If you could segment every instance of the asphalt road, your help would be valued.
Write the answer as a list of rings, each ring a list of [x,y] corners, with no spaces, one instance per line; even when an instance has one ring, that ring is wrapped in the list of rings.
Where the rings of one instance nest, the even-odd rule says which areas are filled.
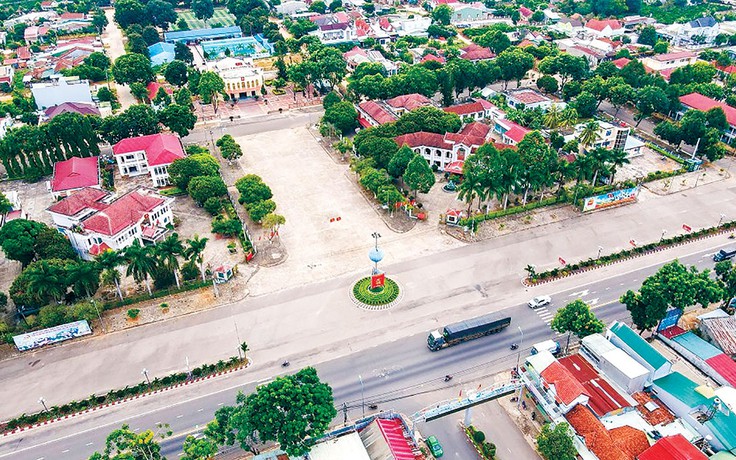
[[[561,292],[554,292],[554,284],[548,285],[553,301],[546,309],[532,310],[525,305],[516,305],[503,310],[513,318],[511,327],[495,335],[465,343],[433,353],[426,348],[426,332],[392,342],[380,344],[361,353],[347,353],[341,357],[317,366],[320,376],[332,386],[337,409],[347,403],[349,420],[362,416],[363,405],[378,404],[380,410],[394,410],[411,414],[435,402],[456,395],[459,391],[490,382],[490,376],[514,366],[518,355],[509,348],[514,341],[521,344],[522,357],[534,343],[558,336],[547,326],[555,311],[576,298],[581,298],[592,304],[599,318],[608,323],[616,319],[628,320],[628,314],[617,299],[626,289],[639,287],[644,278],[655,271],[659,264]],[[185,435],[201,430],[219,406],[233,404],[238,391],[249,392],[264,381],[244,381],[245,375],[240,372],[225,377],[147,397],[118,406],[17,434],[0,438],[0,458],[39,460],[44,459],[81,459],[104,447],[104,439],[109,432],[126,422],[135,430],[155,429],[157,423],[169,423],[175,435],[162,443],[164,454],[176,459]],[[456,415],[418,426],[423,435],[436,434],[442,441],[448,458],[468,458],[471,453],[467,444],[460,435],[456,422],[463,414]],[[681,258],[682,262],[702,268],[712,267],[712,250]],[[455,377],[447,384],[442,377],[450,373]],[[342,422],[343,415],[340,411],[336,423]],[[497,439],[496,443],[503,447],[503,440]],[[564,336],[560,340],[564,347]]]

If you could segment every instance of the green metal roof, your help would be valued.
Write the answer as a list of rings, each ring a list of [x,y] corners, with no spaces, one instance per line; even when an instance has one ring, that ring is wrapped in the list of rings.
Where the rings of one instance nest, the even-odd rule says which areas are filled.
[[[691,408],[693,408],[704,405],[709,405],[709,399],[694,390],[700,386],[679,372],[672,372],[666,376],[653,381],[653,384],[658,386]]]
[[[654,369],[658,369],[664,365],[667,361],[665,358],[640,336],[625,324],[620,322],[616,322],[610,327],[610,331],[618,337]]]
[[[736,460],[736,455],[730,453],[725,451],[720,451],[710,457],[710,460]]]
[[[705,422],[705,425],[710,428],[717,439],[731,452],[736,452],[736,414],[730,412],[728,416],[721,412],[717,412],[711,420]]]

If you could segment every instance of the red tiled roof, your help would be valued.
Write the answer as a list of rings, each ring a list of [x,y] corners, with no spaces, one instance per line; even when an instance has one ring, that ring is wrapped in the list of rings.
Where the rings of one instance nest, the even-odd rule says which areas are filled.
[[[727,355],[722,353],[705,360],[708,365],[712,368],[730,384],[736,388],[736,363]]]
[[[455,113],[461,116],[484,112],[492,107],[492,104],[482,99],[477,99],[475,101],[463,104],[456,105],[444,108],[443,107],[444,112]]]
[[[554,385],[556,395],[556,399],[566,405],[571,404],[577,397],[588,394],[582,384],[578,382],[572,374],[559,362],[555,361],[542,371],[541,374],[545,381],[550,385]]]
[[[639,455],[638,460],[708,460],[707,456],[694,446],[688,442],[686,438],[680,434],[675,434],[677,435],[664,437],[660,439],[651,447]]]
[[[641,430],[626,425],[609,430],[609,433],[615,444],[621,448],[625,452],[629,454],[630,458],[634,459],[639,455],[650,447],[647,435]]]
[[[550,100],[549,98],[540,94],[535,91],[531,90],[524,90],[518,91],[511,92],[510,97],[522,103],[527,104],[532,104],[541,102],[545,102]]]
[[[60,19],[65,20],[81,20],[85,19],[85,14],[83,13],[74,13],[66,12],[60,15]]]
[[[697,56],[696,53],[689,51],[679,51],[681,52],[666,53],[652,56],[652,60],[653,59],[657,61],[664,62],[671,60],[687,58],[693,58]]]
[[[516,143],[521,142],[528,133],[532,131],[508,120],[504,120],[503,123],[508,125],[511,127],[503,135],[511,139]]]
[[[64,103],[50,107],[45,110],[45,114],[49,119],[49,120],[60,114],[71,112],[78,113],[84,115],[93,115],[100,116],[100,112],[94,104],[75,102],[66,102]]]
[[[113,151],[114,155],[118,155],[140,151],[145,151],[149,166],[167,165],[178,159],[185,157],[181,142],[178,136],[169,134],[155,134],[151,135],[123,139],[113,146]]]
[[[475,44],[471,44],[461,49],[461,53],[460,58],[473,61],[478,60],[493,59],[495,55],[490,48],[482,47]]]
[[[413,93],[395,97],[391,99],[386,100],[386,103],[393,108],[402,108],[409,111],[425,106],[431,105],[432,101],[423,95],[417,93]]]
[[[577,405],[564,416],[576,432],[584,438],[587,448],[597,456],[601,460],[634,460],[634,457],[627,455],[621,447],[617,446],[612,437],[602,424],[587,407],[581,405]]]
[[[402,146],[405,144],[412,148],[423,146],[444,149],[452,148],[445,141],[444,137],[442,134],[419,131],[420,132],[411,133],[398,136],[394,139],[398,146]]]
[[[54,170],[51,182],[52,191],[56,192],[87,187],[91,187],[99,185],[99,168],[98,157],[89,157],[85,158],[73,157],[68,160],[54,163]]]
[[[97,255],[112,249],[104,242],[100,244],[94,244],[94,245],[90,247],[89,252],[91,255]]]
[[[25,46],[24,47],[20,47],[15,50],[16,54],[19,59],[23,60],[27,60],[31,58],[31,53],[29,47]]]
[[[668,424],[675,420],[675,416],[660,402],[654,400],[648,393],[642,392],[638,392],[631,395],[634,400],[640,405],[635,406],[644,419],[651,425]],[[650,411],[644,406],[650,402],[651,402],[658,406],[658,407],[651,411]]]
[[[585,27],[593,30],[602,31],[608,26],[613,30],[617,30],[623,28],[622,24],[617,20],[604,20],[592,19],[586,23]]]
[[[350,50],[344,53],[343,52],[343,56],[346,60],[354,56],[358,55],[362,56],[367,57],[367,53],[361,48],[356,45],[355,47]],[[358,26],[358,22],[356,22],[356,26]]]
[[[525,17],[530,17],[533,13],[533,11],[526,7],[522,6],[519,9],[520,14],[524,16]]]
[[[173,89],[165,87],[161,84],[157,82],[150,82],[146,87],[148,91],[148,96],[151,101],[155,98],[157,94],[159,89],[163,87],[166,93],[170,95],[173,94]]]
[[[85,188],[77,192],[52,205],[47,209],[51,212],[68,216],[73,216],[85,209],[91,208],[96,209],[104,209],[107,205],[99,201],[109,195],[108,193],[99,189],[91,188]]]
[[[716,65],[716,68],[721,71],[725,73],[731,74],[736,73],[736,65],[731,64],[733,65],[726,66],[722,66]]]
[[[524,39],[517,45],[518,47],[523,48],[531,46],[535,46],[535,44],[531,41],[527,39]]]
[[[446,62],[444,57],[438,56],[434,54],[431,53],[426,55],[422,58],[420,62],[425,62],[432,61],[439,62],[444,64]]]
[[[675,69],[673,68],[669,68],[671,69],[663,69],[658,71],[659,74],[667,81],[669,81],[671,76]]]
[[[414,460],[415,458],[412,447],[407,440],[404,434],[404,427],[399,419],[375,419],[391,451],[395,460]]]
[[[590,398],[588,404],[593,411],[600,417],[605,415],[612,411],[626,407],[630,407],[630,405],[623,396],[610,385],[606,380],[602,379],[595,369],[584,359],[578,354],[558,359],[559,362],[582,384]]]
[[[370,117],[374,120],[379,124],[383,124],[392,122],[396,120],[396,116],[389,112],[386,108],[374,101],[366,101],[359,104],[358,107]]]
[[[624,57],[617,59],[612,61],[612,62],[617,68],[621,69],[626,66],[630,61],[631,63],[631,59],[630,59]]]
[[[129,227],[137,222],[156,207],[165,202],[163,198],[141,194],[139,191],[133,191],[121,197],[102,210],[98,212],[83,222],[84,228],[99,233],[112,236],[124,229]]]
[[[704,96],[698,93],[689,93],[691,94],[684,95],[679,98],[681,103],[686,106],[695,110],[706,111],[714,107],[721,107],[726,115],[727,120],[730,125],[736,125],[736,109],[723,102]]]

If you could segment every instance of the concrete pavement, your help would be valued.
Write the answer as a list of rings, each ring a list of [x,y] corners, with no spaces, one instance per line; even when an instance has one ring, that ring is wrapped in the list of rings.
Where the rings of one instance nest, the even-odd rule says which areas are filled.
[[[119,57],[126,53],[124,43],[125,43],[122,31],[114,20],[114,9],[110,8],[106,8],[105,13],[108,20],[108,24],[101,37],[103,43],[112,62]],[[135,99],[132,95],[128,86],[115,83],[118,100],[121,105],[121,109],[124,110],[138,102]]]
[[[532,311],[523,302],[505,310],[513,319],[512,327],[496,335],[461,344],[435,353],[426,350],[427,330],[392,342],[377,344],[371,348],[316,365],[320,376],[333,387],[336,407],[348,404],[350,420],[360,418],[364,405],[375,404],[382,410],[394,409],[409,415],[440,400],[455,397],[461,389],[466,390],[489,384],[497,372],[511,368],[533,343],[558,336],[548,326],[548,316],[540,310]],[[164,442],[164,453],[172,458],[178,453],[185,434],[201,430],[219,406],[233,404],[238,391],[250,392],[257,385],[269,379],[273,371],[282,372],[276,363],[269,368],[256,365],[252,368],[222,377],[137,400],[28,431],[0,438],[0,459],[6,458],[35,460],[40,458],[61,460],[85,458],[93,451],[101,448],[106,434],[126,422],[136,431],[152,428],[158,423],[169,423],[176,436]],[[564,291],[552,293],[553,302],[549,309],[551,314],[571,300],[580,297],[593,304],[596,315],[608,323],[616,319],[628,319],[627,311],[616,300],[628,287],[635,287],[659,266],[650,256],[651,266],[627,271],[617,276],[601,276],[588,285],[579,284]],[[460,413],[417,426],[423,435],[436,434],[441,441],[449,458],[469,458],[471,452],[456,424],[464,415]],[[498,446],[500,452],[516,451],[518,440],[513,427],[481,427]],[[682,258],[682,262],[702,268],[713,265],[710,257],[716,249],[707,249]],[[473,410],[479,424],[484,419],[482,407]],[[521,343],[519,354],[509,351],[511,342]],[[442,377],[451,373],[455,378],[447,384]],[[517,326],[524,330],[524,342],[520,340]],[[358,374],[364,379],[364,393],[358,379]],[[343,421],[341,412],[335,422]]]
[[[51,405],[139,382],[141,369],[145,366],[153,377],[184,370],[186,356],[193,366],[235,356],[239,342],[235,330],[237,324],[241,340],[248,341],[257,365],[271,368],[286,357],[298,365],[318,363],[362,350],[450,322],[526,301],[530,295],[562,289],[597,280],[657,261],[670,260],[678,254],[707,249],[723,242],[712,239],[590,272],[536,288],[526,289],[520,283],[526,264],[535,263],[540,271],[557,265],[559,256],[570,262],[596,256],[599,244],[607,254],[627,247],[631,238],[641,242],[659,240],[663,228],[672,236],[679,233],[684,222],[694,229],[717,224],[721,213],[735,217],[736,189],[733,178],[662,198],[643,191],[639,203],[517,233],[442,252],[442,248],[410,247],[411,239],[384,237],[382,243],[387,256],[384,270],[403,285],[406,296],[396,308],[378,314],[358,309],[348,299],[347,291],[354,280],[368,269],[365,253],[349,254],[335,262],[326,254],[322,271],[324,281],[305,284],[295,277],[306,268],[282,266],[261,270],[252,280],[260,279],[261,294],[234,304],[93,339],[76,341],[26,354],[2,363],[0,417],[5,418],[37,409],[39,396],[43,395]],[[370,229],[366,229],[365,246],[370,247]]]

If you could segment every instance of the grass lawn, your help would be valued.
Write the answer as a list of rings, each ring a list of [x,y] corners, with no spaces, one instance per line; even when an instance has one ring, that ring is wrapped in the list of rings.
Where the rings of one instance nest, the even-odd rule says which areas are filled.
[[[231,26],[235,25],[235,17],[228,12],[226,8],[216,8],[213,17],[207,21],[207,24],[195,17],[194,13],[190,10],[178,11],[178,18],[183,18],[187,23],[190,30],[209,28],[213,27],[217,24],[223,27]],[[175,22],[171,26],[172,31],[180,30]]]

